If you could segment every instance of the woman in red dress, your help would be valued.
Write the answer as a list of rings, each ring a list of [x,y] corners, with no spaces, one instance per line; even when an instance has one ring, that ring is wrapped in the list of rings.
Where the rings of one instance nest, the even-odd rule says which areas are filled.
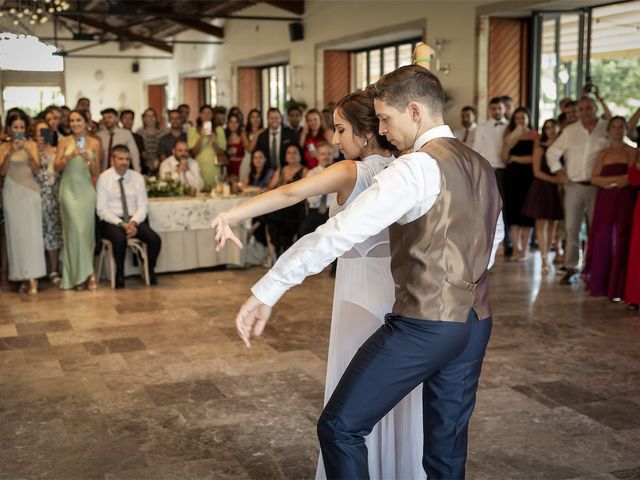
[[[242,138],[242,127],[240,117],[236,114],[230,114],[228,118],[226,133],[227,141],[227,155],[229,159],[228,172],[229,177],[234,177],[237,182],[240,176],[240,167],[244,158],[244,148]]]
[[[637,151],[623,142],[626,131],[626,123],[624,118],[618,116],[611,119],[607,129],[611,144],[599,154],[594,167],[591,181],[598,189],[591,228],[587,245],[585,264],[583,274],[591,296],[606,296],[613,301],[621,301],[624,294],[634,205],[636,198],[636,190],[628,186],[628,173],[631,166],[636,162]]]
[[[628,308],[634,310],[638,310],[640,303],[640,195],[637,196],[635,207],[632,231],[629,252],[625,292],[625,301],[629,304]],[[636,187],[640,187],[640,155],[638,150],[636,150],[636,163],[629,168],[629,184]]]

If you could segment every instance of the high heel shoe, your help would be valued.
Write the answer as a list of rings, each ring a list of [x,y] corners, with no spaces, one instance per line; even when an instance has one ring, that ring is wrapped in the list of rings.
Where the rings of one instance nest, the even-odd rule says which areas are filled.
[[[28,281],[28,284],[27,295],[34,296],[32,295],[37,295],[38,291],[38,284],[37,280],[33,279],[32,279]]]
[[[90,291],[96,291],[97,289],[97,284],[95,274],[91,274],[88,278],[87,283],[87,289]]]

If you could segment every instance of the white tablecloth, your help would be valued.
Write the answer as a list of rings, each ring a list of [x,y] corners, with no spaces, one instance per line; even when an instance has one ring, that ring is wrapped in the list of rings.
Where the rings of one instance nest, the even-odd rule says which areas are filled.
[[[162,238],[162,246],[156,268],[156,272],[172,272],[227,264],[241,266],[245,266],[245,253],[229,242],[219,254],[215,250],[215,244],[210,224],[217,214],[227,210],[247,200],[245,196],[215,197],[202,195],[195,197],[149,198],[149,207],[148,220],[151,227]],[[248,229],[247,225],[240,225],[233,230],[241,241],[246,245]]]

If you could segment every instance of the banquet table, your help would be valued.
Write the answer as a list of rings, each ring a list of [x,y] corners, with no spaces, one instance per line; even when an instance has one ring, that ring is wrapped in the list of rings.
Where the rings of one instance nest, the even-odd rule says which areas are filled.
[[[195,197],[166,197],[149,199],[148,220],[151,227],[162,238],[162,246],[155,272],[171,272],[223,265],[245,266],[245,252],[229,242],[221,252],[216,253],[213,232],[210,226],[211,222],[219,213],[227,210],[245,201],[248,197],[235,195],[227,196],[213,196],[203,194]],[[250,226],[248,221],[232,230],[245,245]]]

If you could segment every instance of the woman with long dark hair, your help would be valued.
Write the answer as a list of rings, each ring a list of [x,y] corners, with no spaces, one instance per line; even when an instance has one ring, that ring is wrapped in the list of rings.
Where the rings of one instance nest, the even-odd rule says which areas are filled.
[[[69,114],[69,124],[72,134],[59,140],[54,166],[55,171],[61,175],[59,197],[63,236],[63,276],[61,288],[66,289],[76,288],[81,289],[85,285],[91,291],[96,290],[97,284],[94,272],[94,263],[96,192],[92,179],[100,174],[100,142],[90,135],[88,129],[90,118],[86,111],[74,110]]]
[[[505,224],[509,225],[513,246],[512,260],[522,261],[527,258],[529,240],[531,235],[531,231],[535,223],[533,218],[523,214],[522,210],[530,187],[533,181],[533,170],[532,166],[534,145],[539,136],[536,131],[532,129],[529,110],[524,107],[518,107],[513,113],[508,126],[504,133],[502,151],[502,158],[507,165],[505,175]]]
[[[304,157],[306,165],[309,169],[315,168],[318,164],[317,155],[317,145],[324,142],[330,142],[332,135],[330,131],[324,127],[322,114],[316,109],[309,109],[305,115],[305,125],[300,133],[299,141],[304,153]]]
[[[227,171],[229,177],[235,177],[238,181],[240,178],[240,168],[245,155],[241,132],[242,127],[240,115],[235,114],[229,114],[225,131],[227,143],[227,156],[229,160]]]
[[[41,190],[36,178],[40,168],[40,158],[37,144],[27,137],[30,121],[29,117],[21,110],[15,110],[8,114],[6,122],[8,141],[0,146],[0,173],[5,179],[2,193],[9,272],[9,280],[22,283],[19,291],[33,295],[38,293],[38,278],[46,275],[46,268],[42,230],[42,209]]]
[[[563,218],[563,212],[562,203],[559,192],[559,181],[556,176],[551,173],[546,161],[546,150],[557,138],[559,132],[557,120],[549,119],[543,123],[541,136],[535,143],[533,154],[533,167],[534,179],[530,187],[521,214],[535,219],[535,229],[536,239],[541,255],[542,262],[541,273],[546,274],[550,272],[549,255],[557,222]]]
[[[316,175],[288,184],[259,196],[218,216],[211,225],[217,230],[218,249],[223,247],[227,238],[240,245],[239,240],[233,236],[229,225],[297,203],[311,196],[337,193],[337,200],[331,206],[329,215],[334,215],[348,206],[356,197],[373,183],[373,178],[393,160],[396,150],[378,131],[379,122],[374,110],[373,99],[367,91],[350,94],[341,99],[334,112],[335,133],[331,139],[348,160],[336,163]],[[339,380],[362,342],[384,323],[384,314],[389,312],[395,296],[394,283],[390,273],[390,253],[387,229],[358,245],[338,259],[334,296],[325,393],[325,404],[331,396]],[[418,387],[406,397],[376,425],[365,439],[369,454],[368,461],[371,478],[401,478],[424,479],[425,474],[421,466],[422,453],[422,387]],[[434,51],[422,44],[413,55],[419,58],[431,58]],[[327,478],[321,460],[316,475],[317,480]],[[421,62],[422,66],[428,67],[429,63]]]

